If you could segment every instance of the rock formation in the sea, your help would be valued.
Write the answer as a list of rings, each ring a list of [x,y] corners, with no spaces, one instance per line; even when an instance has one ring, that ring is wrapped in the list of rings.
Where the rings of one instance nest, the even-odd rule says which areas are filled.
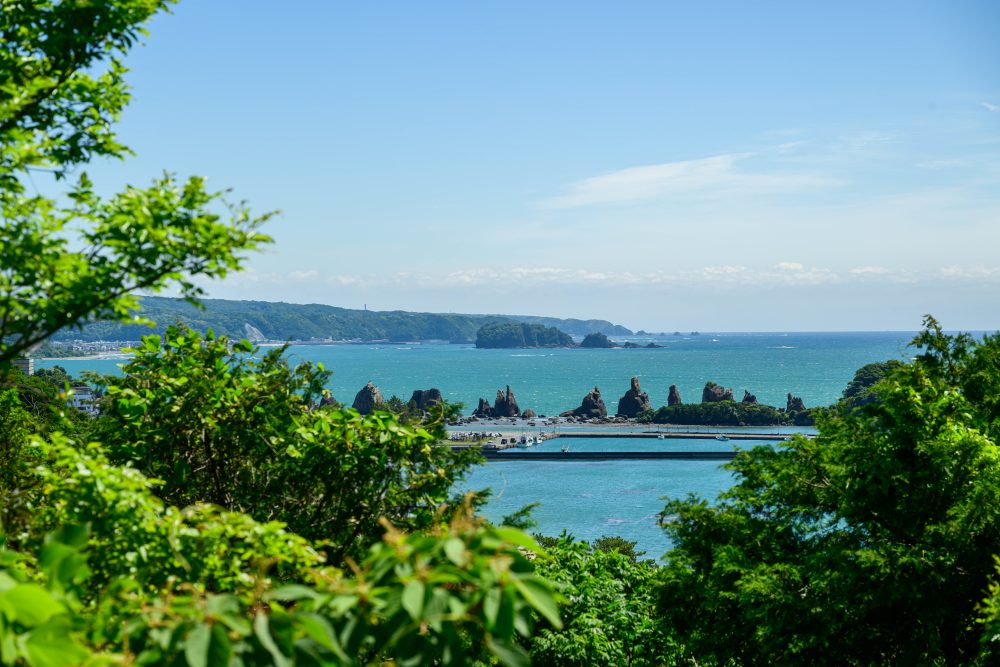
[[[641,391],[639,377],[631,377],[631,388],[623,395],[619,401],[616,415],[621,417],[634,418],[641,412],[647,411],[651,409],[649,398],[647,393]]]
[[[598,332],[592,333],[586,335],[579,345],[582,348],[611,348],[616,347],[615,343],[610,340],[605,334]]]
[[[480,398],[476,409],[473,413],[472,416],[477,418],[488,419],[492,417],[492,409],[488,401],[484,398]]]
[[[703,390],[702,403],[709,403],[727,401],[734,401],[733,389],[729,388],[725,388],[713,382],[707,382]]]
[[[757,404],[758,402],[757,397],[749,392],[749,391],[745,389],[743,398],[741,402],[745,404]]]
[[[370,381],[357,393],[352,407],[363,415],[369,414],[376,409],[382,408],[385,404],[385,400],[380,391],[374,383]]]
[[[801,398],[794,396],[790,393],[787,394],[786,408],[786,412],[797,412],[805,410],[806,408]]]
[[[509,385],[506,385],[506,394],[502,390],[498,390],[492,411],[493,418],[513,417],[517,417],[521,414],[514,395]]]
[[[535,411],[529,408],[524,410],[521,414],[522,418],[528,419],[532,419],[538,417]]]
[[[595,418],[603,418],[607,416],[607,412],[606,407],[601,396],[599,388],[596,387],[584,397],[580,406],[573,410],[562,413],[560,416],[566,417]]]
[[[432,405],[443,403],[443,398],[439,389],[435,388],[426,390],[415,390],[412,395],[409,404],[414,408],[422,412],[426,412]]]
[[[682,403],[681,397],[678,389],[676,385],[671,385],[669,389],[668,400],[668,406],[681,405]]]
[[[339,404],[333,396],[329,389],[324,389],[321,397],[319,403],[319,407],[326,407],[330,406],[337,407]]]

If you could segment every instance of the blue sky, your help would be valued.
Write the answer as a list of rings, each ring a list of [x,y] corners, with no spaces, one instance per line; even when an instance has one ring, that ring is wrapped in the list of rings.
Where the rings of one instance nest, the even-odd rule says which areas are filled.
[[[120,134],[138,155],[124,164],[96,165],[90,174],[107,187],[144,182],[164,170],[201,174],[262,210],[282,210],[268,228],[277,244],[251,259],[248,272],[209,287],[212,296],[389,309],[514,313],[605,318],[646,330],[814,330],[915,329],[924,313],[934,313],[948,328],[1000,328],[1000,4],[993,2],[688,3],[672,2],[279,3],[189,0],[153,22],[146,45],[129,55],[135,100],[122,121]]]

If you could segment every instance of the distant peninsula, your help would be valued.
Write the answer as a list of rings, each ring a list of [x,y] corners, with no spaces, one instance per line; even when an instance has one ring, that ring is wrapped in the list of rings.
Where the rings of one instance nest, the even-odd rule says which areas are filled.
[[[180,299],[148,296],[141,299],[141,314],[157,323],[156,327],[105,322],[91,322],[79,330],[65,330],[54,338],[58,341],[93,341],[136,340],[151,333],[162,333],[168,325],[181,323],[199,331],[211,329],[217,334],[235,338],[247,338],[255,342],[379,342],[439,341],[453,343],[474,343],[481,328],[486,324],[502,323],[537,326],[542,330],[556,328],[561,335],[583,337],[594,332],[617,336],[632,336],[631,330],[604,320],[565,319],[531,316],[358,310],[318,304],[301,305],[278,302],[203,299],[204,310],[197,308]],[[545,334],[539,339],[548,343],[552,334]]]

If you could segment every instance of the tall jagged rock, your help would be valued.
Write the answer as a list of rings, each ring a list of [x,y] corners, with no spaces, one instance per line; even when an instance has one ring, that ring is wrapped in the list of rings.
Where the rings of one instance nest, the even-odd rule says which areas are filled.
[[[619,401],[616,415],[620,417],[634,418],[640,413],[651,409],[649,398],[647,393],[641,391],[639,377],[631,377],[631,388],[623,395]]]
[[[583,399],[580,407],[563,413],[559,416],[567,417],[572,416],[586,418],[603,418],[607,416],[607,411],[599,389],[595,386]]]
[[[484,398],[480,398],[476,409],[473,413],[472,416],[477,418],[488,419],[492,417],[492,409],[488,401]]]
[[[741,402],[745,404],[757,404],[758,402],[757,397],[753,394],[751,394],[748,390],[744,390],[744,394],[743,398]]]
[[[703,390],[702,403],[709,403],[727,401],[734,401],[733,389],[729,388],[725,388],[713,382],[707,382]]]
[[[681,405],[682,403],[681,397],[678,389],[676,385],[671,385],[669,389],[667,405],[670,406]]]
[[[418,411],[425,412],[433,405],[443,403],[443,398],[441,392],[436,388],[432,388],[427,390],[415,390],[412,395],[409,403]]]
[[[788,412],[797,412],[805,410],[806,408],[801,398],[793,396],[791,393],[787,393],[786,410]]]
[[[385,400],[380,391],[374,383],[369,381],[357,394],[354,400],[353,408],[363,415],[369,414],[374,410],[382,408],[385,404]]]
[[[506,393],[498,389],[492,412],[493,418],[512,417],[517,417],[521,414],[514,395],[508,384],[506,387]]]

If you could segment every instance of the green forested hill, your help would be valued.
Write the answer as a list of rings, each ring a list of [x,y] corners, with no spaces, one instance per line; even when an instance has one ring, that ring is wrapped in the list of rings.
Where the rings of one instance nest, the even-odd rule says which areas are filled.
[[[181,322],[197,330],[212,329],[215,333],[240,338],[247,336],[246,324],[258,329],[265,339],[282,341],[319,339],[350,340],[380,340],[405,341],[438,339],[453,342],[475,342],[477,330],[485,323],[499,321],[519,321],[545,324],[579,336],[596,331],[617,335],[627,335],[631,332],[623,327],[601,320],[566,320],[515,316],[417,313],[402,311],[363,311],[316,304],[303,305],[275,302],[204,299],[205,311],[195,308],[181,300],[161,297],[144,297],[142,301],[142,314],[157,322],[156,328],[100,322],[87,325],[83,331],[67,330],[57,335],[56,340],[137,340],[143,335],[162,331],[166,326]]]

